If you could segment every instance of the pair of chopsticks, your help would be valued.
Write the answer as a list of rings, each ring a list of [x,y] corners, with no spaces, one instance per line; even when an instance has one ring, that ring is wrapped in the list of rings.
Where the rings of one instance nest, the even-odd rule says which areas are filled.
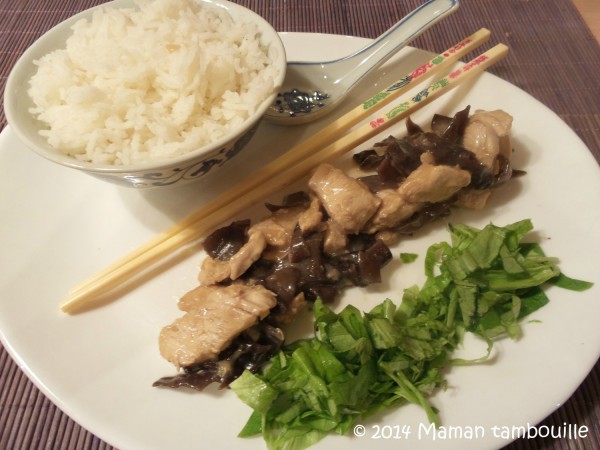
[[[383,114],[345,134],[354,126],[397,98],[423,79],[436,75],[488,40],[491,33],[486,29],[482,29],[427,62],[327,126],[323,129],[245,179],[131,253],[71,290],[68,299],[59,306],[65,312],[73,312],[92,299],[117,287],[139,272],[181,247],[204,236],[225,222],[263,199],[305,176],[318,165],[336,158],[360,145],[462,83],[482,72],[507,54],[508,49],[504,44],[499,44],[465,64],[438,79],[415,95],[397,104]]]

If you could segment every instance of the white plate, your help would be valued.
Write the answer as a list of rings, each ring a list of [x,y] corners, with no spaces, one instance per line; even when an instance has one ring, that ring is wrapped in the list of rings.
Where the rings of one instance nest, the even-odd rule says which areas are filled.
[[[209,389],[203,394],[152,388],[152,382],[175,371],[158,353],[157,338],[160,328],[179,315],[176,299],[194,285],[201,254],[185,257],[142,285],[101,308],[75,316],[62,315],[57,306],[71,287],[147,240],[250,171],[306,136],[317,126],[290,129],[264,124],[245,155],[255,152],[255,158],[234,160],[217,174],[193,186],[178,189],[142,192],[110,185],[43,160],[21,145],[8,127],[0,136],[0,246],[0,327],[2,342],[24,371],[49,398],[84,427],[121,449],[265,448],[261,439],[242,440],[236,437],[250,411],[232,392]],[[411,434],[406,439],[412,448],[469,449],[498,448],[511,440],[493,437],[494,427],[533,426],[567,400],[589,371],[600,355],[600,265],[593,262],[600,250],[600,170],[588,149],[556,115],[519,89],[487,73],[469,85],[445,96],[414,116],[423,125],[433,112],[452,113],[470,103],[473,108],[502,108],[514,115],[515,165],[529,173],[502,188],[483,212],[458,212],[451,220],[481,226],[490,221],[500,225],[531,217],[547,254],[560,257],[563,270],[569,275],[599,283],[584,294],[549,288],[551,303],[533,316],[538,322],[524,324],[524,336],[519,342],[503,341],[497,345],[493,363],[450,370],[448,390],[431,398],[441,412],[442,424],[467,433],[470,427],[480,427],[472,438],[435,439],[425,432],[426,418],[420,408],[409,406],[369,421],[364,438],[330,436],[315,448],[340,444],[349,449],[359,449],[372,440],[378,448],[396,448],[400,444],[395,438],[374,440],[375,426],[409,427]],[[283,36],[290,58],[313,57],[326,60],[348,54],[368,42],[357,38],[289,33]],[[367,310],[388,296],[398,301],[403,288],[422,281],[421,263],[397,270],[386,268],[386,283],[373,289],[348,291],[339,306],[348,302]],[[408,48],[390,64],[356,93],[355,101],[388,85],[393,80],[427,59],[429,54]],[[430,244],[447,238],[444,224],[438,222],[393,250],[422,253]],[[482,352],[481,344],[468,342],[467,350]]]

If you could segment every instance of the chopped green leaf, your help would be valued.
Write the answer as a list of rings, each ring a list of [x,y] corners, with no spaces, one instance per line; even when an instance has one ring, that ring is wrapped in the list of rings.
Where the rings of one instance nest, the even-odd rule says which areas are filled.
[[[245,438],[257,436],[262,433],[262,421],[263,415],[256,410],[252,412],[250,417],[243,428],[237,436],[241,438]]]
[[[488,360],[495,339],[506,336],[515,339],[521,336],[520,320],[546,305],[549,301],[542,287],[547,281],[568,289],[584,290],[592,284],[561,275],[556,258],[546,257],[538,244],[524,244],[521,239],[534,228],[528,219],[503,227],[490,224],[480,230],[466,225],[449,226],[451,244],[444,242],[432,245],[425,256],[424,267],[427,278],[422,287],[413,286],[405,290],[398,305],[388,298],[365,314],[350,304],[337,314],[318,299],[313,306],[315,336],[287,345],[273,359],[267,368],[257,375],[246,372],[230,385],[236,394],[255,410],[239,436],[247,437],[262,433],[269,449],[300,450],[312,445],[330,433],[346,434],[357,421],[386,409],[412,403],[420,406],[431,423],[439,425],[438,412],[428,399],[435,391],[447,386],[442,373],[450,366],[475,364]],[[489,345],[486,354],[473,360],[452,359],[452,353],[462,341],[465,331],[481,337]],[[414,261],[417,255],[401,254],[402,262]]]
[[[272,402],[277,397],[277,392],[264,381],[262,379],[248,371],[244,371],[240,377],[236,381],[236,394],[249,406],[256,412],[263,413],[268,411]]]
[[[414,253],[407,253],[403,252],[405,253],[400,253],[400,260],[404,263],[411,263],[415,261],[418,257],[418,255]]]
[[[556,277],[550,280],[552,284],[562,288],[570,290],[579,292],[584,291],[592,287],[594,283],[586,281],[574,279],[567,276],[561,273]]]

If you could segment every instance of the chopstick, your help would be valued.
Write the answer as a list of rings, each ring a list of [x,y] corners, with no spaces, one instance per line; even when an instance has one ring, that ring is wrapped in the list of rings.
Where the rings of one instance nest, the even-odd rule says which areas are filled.
[[[396,83],[332,123],[325,129],[266,166],[144,245],[72,290],[68,299],[59,306],[65,312],[72,312],[95,296],[113,289],[122,282],[177,249],[204,235],[226,221],[274,192],[281,189],[304,176],[321,163],[331,160],[352,149],[396,123],[450,90],[481,72],[506,55],[508,48],[500,44],[436,81],[416,95],[342,137],[340,135],[384,105],[396,98],[426,74],[436,73],[485,41],[489,35],[488,30],[481,30],[430,61]]]

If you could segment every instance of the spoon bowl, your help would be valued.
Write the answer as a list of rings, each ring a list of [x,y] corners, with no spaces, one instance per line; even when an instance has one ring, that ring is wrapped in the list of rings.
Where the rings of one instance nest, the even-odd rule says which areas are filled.
[[[316,120],[333,111],[356,85],[365,77],[378,68],[402,48],[440,20],[456,10],[458,6],[458,0],[429,0],[402,19],[369,45],[355,53],[340,59],[322,62],[288,62],[285,80],[274,102],[264,115],[265,119],[273,123],[284,125],[300,125]]]

